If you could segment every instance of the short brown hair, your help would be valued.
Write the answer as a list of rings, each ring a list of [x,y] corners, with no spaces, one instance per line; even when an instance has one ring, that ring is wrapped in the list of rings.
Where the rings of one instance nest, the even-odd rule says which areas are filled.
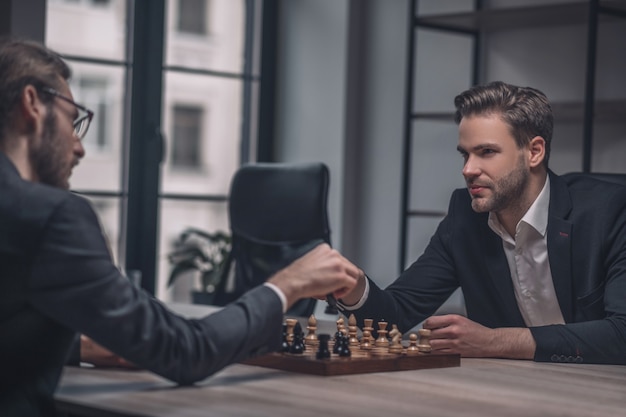
[[[538,90],[530,87],[520,87],[497,81],[485,85],[475,86],[463,92],[454,98],[454,103],[456,108],[455,123],[459,124],[463,117],[476,116],[499,115],[504,122],[508,124],[519,148],[528,144],[533,137],[540,136],[545,140],[545,150],[544,165],[547,169],[553,130],[553,115],[551,107],[545,94]]]
[[[23,90],[28,85],[33,85],[39,90],[46,86],[58,89],[60,85],[60,80],[70,79],[71,71],[69,67],[58,54],[38,43],[31,41],[11,39],[1,39],[0,44],[0,142],[4,139]],[[46,99],[52,100],[52,97]]]

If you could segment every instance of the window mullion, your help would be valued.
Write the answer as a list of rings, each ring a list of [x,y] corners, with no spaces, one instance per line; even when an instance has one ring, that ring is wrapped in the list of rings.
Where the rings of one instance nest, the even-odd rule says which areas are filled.
[[[156,283],[156,260],[158,236],[158,196],[160,185],[160,165],[163,159],[164,146],[161,131],[161,105],[162,101],[165,0],[135,0],[133,48],[131,76],[133,81],[132,86],[130,137],[128,180],[127,219],[125,260],[127,273],[141,272],[142,288],[155,295]]]

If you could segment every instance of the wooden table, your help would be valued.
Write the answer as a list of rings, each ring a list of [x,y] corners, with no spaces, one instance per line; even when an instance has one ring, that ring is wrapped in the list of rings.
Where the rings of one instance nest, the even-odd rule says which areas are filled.
[[[205,417],[210,416],[322,417],[327,416],[358,417],[381,416],[474,416],[479,417],[494,416],[519,417],[540,416],[626,416],[626,366],[536,363],[528,361],[485,359],[462,359],[461,367],[424,370],[326,377],[299,374],[240,364],[231,366],[195,386],[181,388],[146,371],[66,368],[56,398],[59,408],[75,415],[96,417],[129,416]]]

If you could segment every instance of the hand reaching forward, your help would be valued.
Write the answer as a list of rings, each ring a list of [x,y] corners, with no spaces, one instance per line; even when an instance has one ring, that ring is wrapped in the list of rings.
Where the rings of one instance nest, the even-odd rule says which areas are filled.
[[[135,366],[129,362],[113,353],[101,346],[85,335],[80,335],[80,358],[81,362],[89,363],[97,367],[115,367],[134,368]]]
[[[356,284],[358,278],[363,274],[361,270],[345,258],[337,251],[331,248],[327,243],[319,245],[271,277],[268,281],[281,289],[287,298],[289,307],[300,298],[323,298],[328,294],[332,293],[335,297],[339,298],[351,291]]]
[[[518,359],[533,359],[536,346],[535,342],[529,330],[525,328],[498,328],[494,329],[488,328],[459,315],[443,315],[441,316],[432,316],[424,321],[423,328],[431,330],[430,342],[433,352],[448,353],[457,353],[465,357],[492,357]]]

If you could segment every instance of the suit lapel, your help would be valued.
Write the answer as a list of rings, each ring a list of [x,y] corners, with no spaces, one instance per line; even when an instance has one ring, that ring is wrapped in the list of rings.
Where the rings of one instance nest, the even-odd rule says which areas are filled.
[[[556,294],[563,317],[566,323],[571,322],[573,317],[572,302],[571,242],[572,230],[572,224],[567,219],[571,210],[571,199],[566,184],[562,179],[550,172],[551,189],[547,235],[548,254],[551,272]]]

